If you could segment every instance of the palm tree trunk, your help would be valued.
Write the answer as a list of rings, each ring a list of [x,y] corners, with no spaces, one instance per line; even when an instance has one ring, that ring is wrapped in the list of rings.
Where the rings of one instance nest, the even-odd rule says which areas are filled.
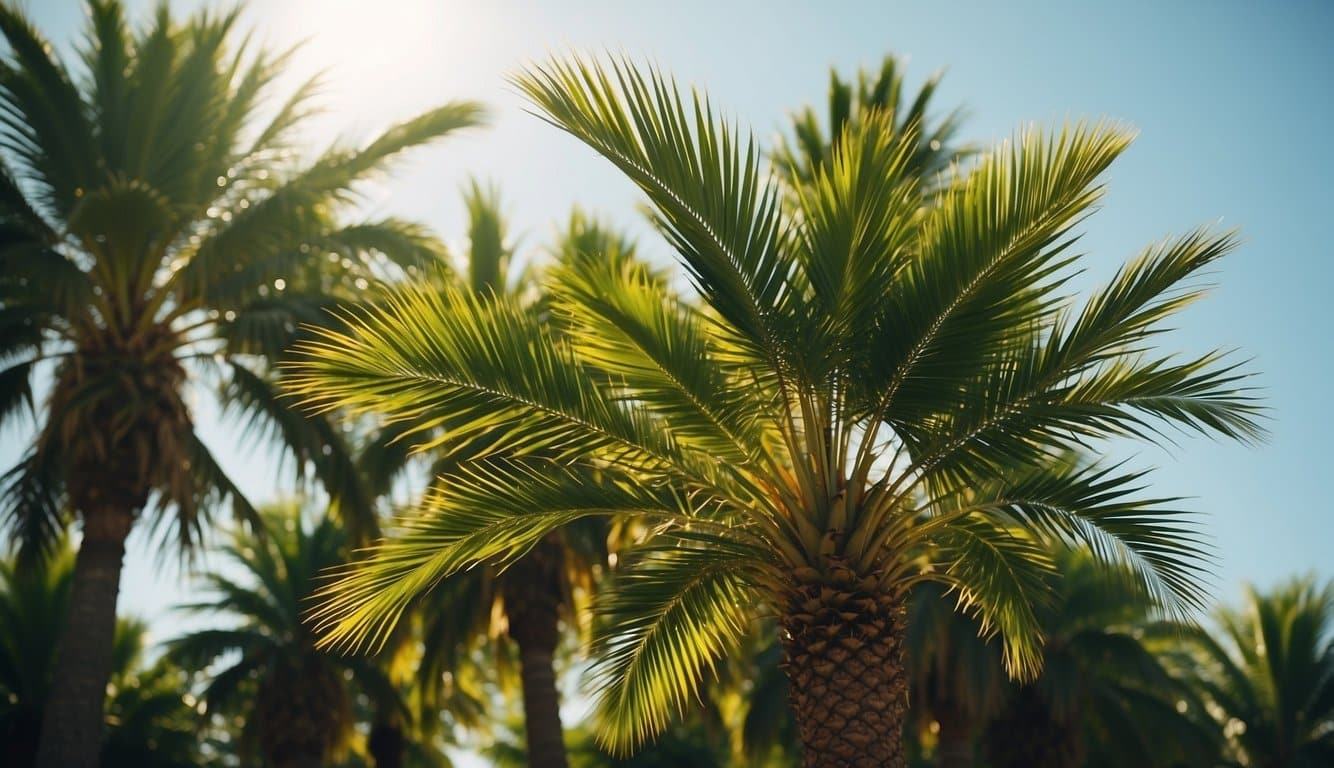
[[[973,745],[968,720],[956,712],[946,712],[938,719],[939,729],[935,763],[938,768],[972,768],[975,762]]]
[[[544,539],[534,550],[513,565],[505,575],[503,590],[506,612],[509,618],[509,634],[519,647],[528,761],[529,768],[568,768],[553,660],[559,636],[559,609],[562,597],[561,581],[564,569],[563,545],[555,534]]]
[[[789,680],[791,701],[803,752],[802,763],[805,768],[906,768],[906,757],[902,737],[907,711],[908,676],[904,660],[904,612],[902,598],[857,590],[851,583],[837,584],[803,584],[796,589],[781,620],[785,655],[784,668]]]
[[[381,718],[372,728],[367,741],[367,747],[373,760],[375,768],[403,768],[406,740],[402,726],[395,722]]]
[[[67,615],[56,655],[56,666],[44,715],[36,766],[40,768],[94,768],[98,766],[103,735],[103,712],[107,686],[113,666],[113,642],[119,584],[126,541],[135,516],[127,509],[110,507],[84,513],[83,539],[77,556]]]
[[[1049,703],[1036,686],[1029,684],[1020,687],[1010,700],[1004,712],[989,723],[986,735],[987,763],[998,768],[1074,768],[1085,764],[1087,751],[1084,745],[1078,706],[1067,718],[1059,718],[1054,715]]]

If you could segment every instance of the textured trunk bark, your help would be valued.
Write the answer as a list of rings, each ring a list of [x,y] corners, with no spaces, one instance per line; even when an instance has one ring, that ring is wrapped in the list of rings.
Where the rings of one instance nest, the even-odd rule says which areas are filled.
[[[123,509],[103,509],[84,513],[83,539],[77,556],[68,611],[56,655],[56,667],[44,716],[36,764],[38,768],[96,768],[99,763],[103,734],[103,709],[113,662],[112,654],[118,592],[126,540],[134,520],[133,512]]]
[[[863,591],[850,578],[841,583],[808,584],[798,589],[782,619],[785,656],[784,668],[790,683],[791,701],[802,746],[804,768],[905,768],[906,758],[902,737],[907,711],[907,673],[903,656],[904,613],[901,599]]]
[[[554,652],[559,638],[559,612],[563,591],[561,584],[564,571],[563,545],[557,535],[551,534],[506,573],[503,591],[509,622],[509,634],[519,648],[529,768],[568,768],[559,709],[559,697],[553,665]]]
[[[947,714],[938,719],[939,729],[935,763],[938,768],[972,768],[975,762],[975,753],[968,722],[962,716],[955,714]]]
[[[527,737],[528,761],[530,768],[566,768],[567,764],[559,708],[559,694],[555,681],[552,650],[520,646],[520,651],[524,712]]]

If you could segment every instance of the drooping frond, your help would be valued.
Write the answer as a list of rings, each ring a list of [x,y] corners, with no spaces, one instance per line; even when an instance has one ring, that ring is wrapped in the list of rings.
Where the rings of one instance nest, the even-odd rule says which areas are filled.
[[[34,363],[30,361],[0,368],[0,424],[8,424],[11,418],[20,413],[35,415],[35,405],[32,392],[31,381]]]
[[[633,561],[615,575],[615,584],[601,597],[597,610],[603,625],[593,642],[597,662],[590,682],[598,694],[596,714],[600,723],[599,740],[616,753],[626,753],[664,730],[673,718],[696,700],[704,675],[738,643],[755,613],[754,591],[747,585],[747,572],[754,564],[754,553],[733,546],[725,537],[694,536],[694,540],[678,540],[668,535],[632,555]]]
[[[346,567],[338,579],[320,592],[321,606],[311,614],[324,634],[324,643],[346,648],[379,647],[410,602],[445,577],[474,564],[507,565],[534,547],[548,532],[588,516],[630,515],[658,522],[688,523],[696,515],[690,501],[667,486],[645,484],[642,479],[583,464],[561,464],[544,460],[476,462],[460,468],[455,474],[442,478],[437,491],[424,500],[422,509],[403,521],[397,534],[374,547],[370,558]]]
[[[63,535],[67,521],[65,489],[61,477],[60,459],[53,452],[30,449],[20,461],[0,478],[0,499],[3,503],[3,524],[11,539],[18,543],[18,558],[25,564],[37,562],[53,551]]]
[[[330,510],[343,521],[355,541],[369,541],[379,534],[373,503],[345,435],[323,414],[304,414],[286,402],[272,379],[256,373],[239,362],[234,362],[229,368],[230,376],[221,394],[226,412],[236,412],[244,418],[243,426],[251,435],[269,438],[294,460],[294,468],[299,478],[311,472],[330,496]]]
[[[921,578],[940,581],[953,589],[960,609],[976,615],[986,633],[997,633],[1002,641],[1006,666],[1012,676],[1031,680],[1042,668],[1042,629],[1036,617],[1035,608],[1050,597],[1046,579],[1052,573],[1053,565],[1048,548],[1021,531],[1000,526],[981,518],[968,517],[933,532],[930,537],[932,548],[931,559],[940,564],[940,569]]]
[[[1062,460],[1053,460],[1027,470],[1010,469],[1004,479],[991,482],[973,481],[958,493],[959,504],[943,503],[936,514],[922,525],[926,533],[961,516],[981,516],[1004,529],[1021,528],[1040,538],[1047,548],[1087,547],[1101,562],[1115,565],[1156,608],[1181,618],[1203,605],[1209,550],[1191,516],[1170,506],[1177,500],[1142,496],[1148,472],[1126,470],[1120,465],[1087,464],[1082,466]]]

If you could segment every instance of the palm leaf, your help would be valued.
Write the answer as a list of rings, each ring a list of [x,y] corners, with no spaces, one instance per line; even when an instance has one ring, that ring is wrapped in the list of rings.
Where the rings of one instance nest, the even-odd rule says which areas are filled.
[[[595,638],[593,649],[598,662],[590,682],[599,693],[596,715],[602,723],[598,738],[615,753],[624,753],[665,729],[674,713],[682,712],[698,695],[697,690],[704,673],[737,644],[753,611],[753,597],[744,577],[753,554],[729,545],[726,538],[715,538],[702,547],[699,540],[673,542],[670,537],[638,553],[636,561],[616,576],[615,587],[599,600],[598,612],[606,624]]]
[[[633,515],[666,522],[687,522],[696,516],[689,502],[666,488],[651,488],[633,478],[585,465],[532,460],[474,463],[441,480],[439,491],[424,500],[422,510],[402,522],[397,535],[376,545],[369,560],[346,567],[337,581],[319,591],[320,605],[311,615],[324,635],[323,644],[349,648],[379,647],[411,601],[446,577],[476,562],[503,566],[520,558],[552,530],[588,516]]]
[[[1050,598],[1047,579],[1053,571],[1053,564],[1047,549],[1023,534],[971,516],[932,533],[933,559],[942,564],[941,570],[924,574],[921,579],[940,581],[955,590],[959,609],[977,617],[985,634],[997,634],[1001,637],[1006,668],[1013,677],[1032,680],[1041,669],[1043,632],[1034,609]]]
[[[514,300],[502,296],[489,301],[448,287],[443,291],[422,283],[397,292],[380,304],[344,318],[351,332],[317,331],[320,340],[297,345],[299,360],[288,366],[287,387],[303,398],[304,406],[320,411],[341,408],[355,415],[375,409],[384,412],[389,421],[413,424],[406,438],[438,434],[418,447],[427,451],[447,440],[465,443],[479,436],[515,455],[538,452],[555,457],[603,453],[663,462],[680,454],[669,432],[649,427],[645,416],[607,398],[566,344],[555,336],[548,324]]]
[[[72,209],[79,191],[92,181],[96,166],[92,156],[94,133],[78,91],[65,70],[53,56],[51,47],[18,9],[0,6],[0,30],[10,47],[10,61],[0,65],[0,119],[3,123],[0,143],[21,161],[30,181],[37,187],[39,200],[63,214]]]
[[[1016,340],[1026,342],[1040,313],[1049,306],[1046,296],[1060,282],[1051,278],[1068,260],[1069,232],[1101,196],[1094,181],[1129,144],[1131,133],[1115,126],[1077,124],[1052,137],[1033,129],[994,151],[945,193],[923,222],[919,245],[921,254],[896,273],[896,280],[888,288],[870,359],[873,381],[883,381],[885,386],[870,394],[873,418],[886,418],[898,431],[915,440],[914,421],[929,417],[949,383],[970,381],[993,355],[1003,354]]]
[[[783,255],[778,199],[773,186],[762,179],[759,153],[753,143],[728,126],[715,121],[710,104],[696,93],[689,110],[674,85],[655,73],[646,78],[627,63],[615,63],[606,68],[592,62],[573,60],[536,67],[515,79],[519,88],[545,113],[545,118],[596,150],[630,177],[648,196],[655,207],[653,221],[673,245],[700,292],[756,357],[776,366],[786,355],[791,335],[774,310],[790,298],[785,283],[792,270],[791,260]]]
[[[579,356],[612,376],[624,396],[660,415],[681,443],[743,467],[754,464],[765,449],[764,415],[771,410],[760,389],[737,387],[739,372],[720,366],[720,342],[710,333],[709,320],[671,293],[644,264],[598,258],[577,259],[555,274],[550,283],[556,310],[566,316],[570,325],[569,335]]]
[[[55,548],[64,533],[67,520],[60,459],[52,450],[40,451],[34,448],[0,478],[0,494],[2,518],[12,540],[18,543],[17,554],[20,562],[28,564],[42,560]]]

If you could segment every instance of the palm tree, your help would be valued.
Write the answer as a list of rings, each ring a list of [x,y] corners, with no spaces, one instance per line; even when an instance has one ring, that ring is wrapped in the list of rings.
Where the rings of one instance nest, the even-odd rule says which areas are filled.
[[[518,651],[528,764],[536,768],[564,768],[568,763],[560,714],[555,659],[563,622],[573,624],[576,593],[588,593],[594,571],[606,562],[607,529],[591,520],[553,532],[502,573],[484,567],[456,576],[424,600],[425,629],[432,652],[417,681],[428,689],[444,670],[458,667],[460,650],[470,649],[478,637],[494,637],[500,631]],[[511,269],[514,250],[496,189],[473,181],[464,193],[469,219],[467,257],[455,284],[457,288],[483,300],[495,295],[524,306],[538,315],[552,311],[536,288],[536,268],[531,263],[522,271]],[[438,448],[414,454],[410,446],[435,433],[430,413],[418,420],[388,424],[362,454],[374,490],[386,494],[416,458],[427,458],[430,478],[444,478],[457,461],[460,448],[436,441]],[[582,212],[574,211],[550,251],[559,264],[583,259],[634,260],[634,246],[629,240]],[[427,495],[448,491],[439,479],[428,483]]]
[[[911,729],[918,734],[924,731],[934,733],[934,765],[944,768],[959,768],[974,765],[975,744],[979,731],[999,708],[1007,679],[999,640],[989,636],[976,618],[959,610],[944,584],[928,582],[916,586],[909,597],[905,642],[909,674]]]
[[[1035,681],[1009,685],[1002,704],[986,722],[981,744],[992,768],[1085,766],[1092,768],[1130,765],[1153,766],[1205,765],[1216,752],[1212,730],[1195,717],[1203,708],[1186,681],[1170,673],[1146,640],[1146,631],[1161,635],[1180,628],[1157,626],[1151,618],[1152,606],[1142,593],[1124,579],[1101,572],[1088,552],[1076,550],[1056,553],[1059,575],[1051,583],[1052,598],[1037,609],[1044,633],[1042,674]]]
[[[1189,652],[1174,654],[1174,658],[1199,686],[1226,744],[1226,765],[1253,768],[1309,768],[1334,764],[1334,581],[1321,586],[1310,576],[1290,580],[1263,594],[1248,585],[1241,609],[1224,608],[1217,612],[1218,634],[1195,630]]]
[[[38,417],[37,435],[26,455],[5,475],[2,510],[11,532],[28,554],[46,547],[66,523],[66,509],[82,523],[82,539],[66,631],[44,726],[40,765],[80,768],[96,761],[124,541],[139,517],[149,511],[174,521],[182,547],[192,547],[215,503],[229,497],[240,516],[253,518],[253,511],[195,433],[185,395],[189,382],[210,374],[226,388],[226,401],[290,444],[300,468],[309,464],[345,508],[359,503],[347,452],[338,450],[337,432],[327,422],[298,418],[282,403],[258,362],[285,349],[302,322],[324,322],[322,308],[334,298],[436,256],[434,242],[420,227],[391,219],[340,226],[334,215],[351,199],[352,186],[402,151],[478,121],[477,106],[452,104],[396,125],[364,147],[335,146],[307,165],[297,165],[294,138],[308,116],[315,81],[306,82],[263,123],[256,120],[288,58],[232,46],[238,13],[200,14],[178,24],[161,4],[151,22],[132,34],[117,0],[89,0],[90,26],[80,67],[68,67],[15,7],[0,7],[0,31],[10,47],[0,69],[0,301],[0,418],[10,419],[29,405]],[[49,398],[36,409],[31,385],[40,370],[55,370]]]
[[[56,665],[55,649],[74,578],[75,551],[62,541],[49,560],[19,568],[13,560],[0,562],[0,745],[4,765],[25,768],[35,762],[43,715]],[[144,655],[147,627],[143,622],[121,618],[116,623],[112,669],[105,716],[107,738],[100,751],[102,765],[141,765],[147,768],[182,768],[199,764],[194,711],[184,695],[185,672],[163,661],[147,666]]]
[[[478,563],[510,564],[559,527],[592,515],[639,516],[653,531],[636,555],[623,555],[618,584],[599,608],[609,617],[596,676],[603,738],[623,750],[661,729],[759,612],[776,614],[805,765],[901,765],[908,676],[903,658],[905,600],[915,583],[940,580],[1001,635],[1010,673],[1031,678],[1040,666],[1040,626],[1033,609],[1045,591],[1053,541],[1086,541],[1103,559],[1123,562],[1169,612],[1199,605],[1200,544],[1180,512],[1137,493],[1145,475],[1118,465],[1073,466],[1057,460],[1071,449],[1117,435],[1151,440],[1167,425],[1246,440],[1260,435],[1259,410],[1238,369],[1213,353],[1187,359],[1157,353],[1150,343],[1165,319],[1200,295],[1188,279],[1234,247],[1232,236],[1200,231],[1150,247],[1081,304],[1059,301],[1055,291],[1079,259],[1069,251],[1075,226],[1099,198],[1098,176],[1132,140],[1127,129],[1103,123],[1024,131],[930,194],[906,168],[915,145],[874,114],[843,133],[831,165],[788,207],[751,141],[716,118],[704,96],[685,99],[663,75],[576,60],[535,68],[516,81],[549,120],[582,140],[626,173],[650,197],[653,221],[671,243],[705,305],[697,308],[635,264],[583,264],[552,276],[555,316],[537,319],[514,303],[414,287],[303,347],[290,384],[313,409],[346,408],[406,421],[428,414],[454,445],[481,445],[457,465],[423,513],[327,590],[321,617],[332,644],[377,644],[412,597],[441,577]]]
[[[374,699],[398,701],[394,686],[375,659],[337,656],[315,648],[315,636],[302,618],[310,596],[315,592],[321,573],[347,561],[347,532],[327,516],[312,525],[303,521],[296,507],[270,510],[263,537],[240,534],[222,551],[230,567],[203,575],[211,599],[183,606],[184,610],[212,617],[235,617],[237,626],[196,630],[169,643],[169,658],[188,669],[209,670],[209,679],[201,695],[208,713],[247,712],[238,744],[243,757],[253,760],[258,756],[271,768],[322,765],[348,748],[354,737],[353,692],[346,680],[354,680],[358,690]],[[210,667],[216,663],[224,665],[215,672]]]

